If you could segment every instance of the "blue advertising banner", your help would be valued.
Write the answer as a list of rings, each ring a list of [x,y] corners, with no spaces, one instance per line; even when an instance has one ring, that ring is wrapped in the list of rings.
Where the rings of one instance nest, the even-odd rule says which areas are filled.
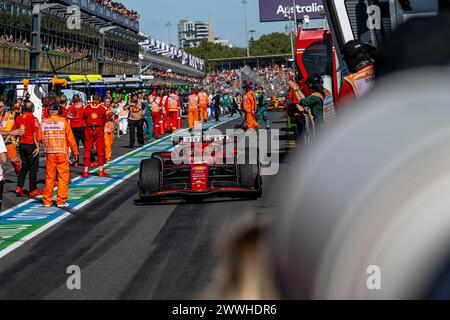
[[[311,19],[315,19],[322,18],[319,13],[324,9],[322,0],[259,0],[260,14],[260,22],[286,21],[286,14],[289,14],[290,11],[292,19],[294,15],[294,7],[297,12],[297,19],[302,19],[306,14]]]

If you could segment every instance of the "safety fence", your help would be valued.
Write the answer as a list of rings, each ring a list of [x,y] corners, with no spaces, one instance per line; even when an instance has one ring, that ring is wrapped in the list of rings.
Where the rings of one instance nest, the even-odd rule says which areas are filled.
[[[269,95],[270,96],[274,93],[271,91],[273,91],[271,86],[256,72],[252,70],[249,66],[245,66],[241,71],[240,75],[240,79],[241,91],[244,86],[248,85],[254,90],[261,86],[264,87]]]

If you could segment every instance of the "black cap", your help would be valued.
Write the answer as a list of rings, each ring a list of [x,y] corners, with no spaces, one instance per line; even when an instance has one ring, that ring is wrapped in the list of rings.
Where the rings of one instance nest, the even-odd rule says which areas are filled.
[[[373,49],[368,45],[356,40],[353,40],[346,43],[342,50],[345,62],[346,62],[352,73],[357,72],[362,67],[373,62],[371,55]]]
[[[60,105],[59,104],[55,102],[56,103],[52,103],[49,107],[49,111],[59,111],[60,107]]]

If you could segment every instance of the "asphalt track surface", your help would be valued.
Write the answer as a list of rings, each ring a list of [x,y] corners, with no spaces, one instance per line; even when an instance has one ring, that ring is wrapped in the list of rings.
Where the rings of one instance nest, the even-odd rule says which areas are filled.
[[[153,205],[136,205],[138,175],[132,177],[92,203],[23,245],[0,260],[0,299],[194,299],[200,296],[212,280],[214,267],[217,261],[218,249],[226,240],[233,227],[244,218],[256,219],[261,215],[273,215],[279,205],[274,195],[275,181],[282,176],[287,176],[288,165],[284,160],[288,151],[284,135],[286,131],[286,120],[282,112],[269,113],[273,128],[281,129],[281,169],[278,177],[263,177],[264,197],[256,201],[219,199],[213,199],[197,204],[189,204],[182,201]],[[69,290],[66,284],[68,277],[67,268],[73,264],[81,268],[81,290]],[[4,211],[24,200],[16,198],[13,193],[15,179],[8,173],[7,178],[14,182],[7,184],[4,200]],[[123,137],[116,141],[114,148],[114,158],[128,153],[128,137]],[[233,128],[243,120],[236,120],[219,127],[219,129]],[[41,174],[45,171],[42,161]]]

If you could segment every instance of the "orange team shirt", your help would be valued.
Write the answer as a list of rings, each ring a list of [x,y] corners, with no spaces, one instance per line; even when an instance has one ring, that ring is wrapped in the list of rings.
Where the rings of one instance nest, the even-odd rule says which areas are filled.
[[[30,112],[26,112],[25,114],[20,116],[16,119],[14,124],[12,130],[23,129],[25,131],[23,135],[19,137],[19,142],[22,144],[35,144],[35,136],[37,140],[40,133],[40,127],[38,119]]]

